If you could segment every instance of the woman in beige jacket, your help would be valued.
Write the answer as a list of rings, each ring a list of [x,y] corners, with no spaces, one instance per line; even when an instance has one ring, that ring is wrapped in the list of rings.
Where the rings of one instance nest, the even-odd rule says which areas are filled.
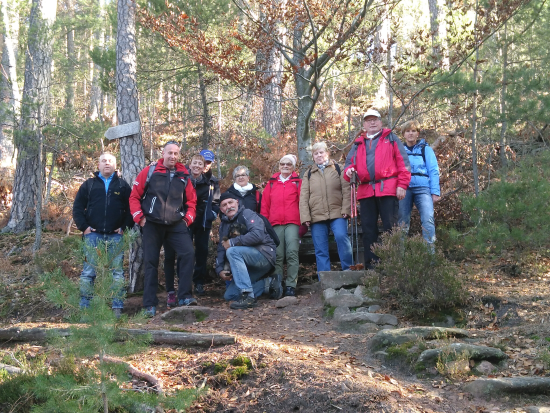
[[[337,244],[342,270],[348,270],[353,263],[351,244],[348,235],[348,219],[350,212],[350,184],[343,177],[343,168],[329,158],[329,153],[325,141],[314,144],[312,150],[315,164],[310,167],[303,176],[300,197],[300,221],[311,228],[312,238],[314,244],[317,264],[317,271],[330,271],[329,242],[329,228],[333,233]]]

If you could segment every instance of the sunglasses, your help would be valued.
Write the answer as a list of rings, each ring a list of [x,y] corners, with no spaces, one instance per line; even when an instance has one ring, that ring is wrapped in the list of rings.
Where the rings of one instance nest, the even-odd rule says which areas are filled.
[[[176,141],[172,140],[165,143],[164,147],[165,147],[172,144],[177,146],[180,147],[180,143]]]
[[[282,162],[281,161],[280,166],[288,166],[290,167],[294,164],[290,163],[286,163]]]
[[[247,177],[249,175],[245,174],[240,174],[242,175],[236,175],[235,178]]]

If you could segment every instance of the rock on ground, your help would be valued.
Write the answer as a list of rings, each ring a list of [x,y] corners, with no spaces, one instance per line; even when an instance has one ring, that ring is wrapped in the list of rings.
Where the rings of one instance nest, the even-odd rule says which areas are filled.
[[[334,288],[335,289],[350,286],[354,287],[361,284],[363,279],[365,275],[363,271],[321,271],[319,274],[322,289]]]
[[[380,332],[371,339],[371,349],[376,350],[393,345],[399,345],[407,342],[416,341],[419,339],[430,340],[439,338],[450,337],[462,338],[470,336],[469,335],[468,331],[456,328],[430,327],[413,327],[390,330],[385,330]]]
[[[204,320],[208,318],[212,311],[212,308],[208,307],[198,306],[180,306],[182,307],[177,307],[161,315],[161,319],[169,323],[188,323],[199,322]]]
[[[511,378],[480,379],[467,383],[463,388],[463,390],[475,396],[483,396],[488,397],[503,394],[501,393],[518,394],[546,394],[550,393],[550,378],[542,377],[515,377]]]
[[[1,363],[0,364],[0,370],[5,370],[8,374],[12,375],[16,374],[20,374],[24,371],[20,368],[9,365]]]
[[[484,360],[476,366],[474,370],[479,373],[485,375],[491,374],[496,368],[493,364],[488,361]]]
[[[362,298],[352,294],[338,294],[325,300],[325,303],[333,307],[357,307],[361,306],[363,302]]]
[[[529,406],[524,409],[526,413],[550,413],[550,407]]]
[[[501,361],[506,359],[509,357],[499,349],[490,347],[475,345],[464,343],[453,343],[439,348],[426,350],[421,353],[418,359],[419,363],[433,362],[442,354],[449,354],[453,353],[458,354],[467,354],[469,359],[478,360],[486,360]]]
[[[299,301],[297,297],[293,296],[287,296],[278,300],[275,305],[278,308],[284,308],[291,305],[295,305],[299,303]]]

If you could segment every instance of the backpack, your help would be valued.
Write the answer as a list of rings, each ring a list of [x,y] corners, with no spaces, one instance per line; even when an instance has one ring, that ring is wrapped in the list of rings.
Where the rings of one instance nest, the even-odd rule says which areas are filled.
[[[424,165],[428,166],[426,164],[425,149],[428,144],[426,143],[422,145],[421,150],[421,154],[413,153],[408,154],[408,156],[422,156],[424,164]],[[422,176],[429,177],[429,175],[421,173],[411,173],[412,176]]]
[[[255,213],[262,219],[267,233],[272,239],[277,247],[280,245],[280,240],[268,219],[264,216],[259,213]],[[237,221],[241,224],[246,225],[243,214],[242,213],[238,215]]]
[[[335,162],[334,164],[335,168],[338,173],[339,176],[341,176],[341,169],[338,163]],[[311,176],[311,167],[309,167],[308,172],[308,181],[310,180]]]
[[[144,191],[143,193],[142,200],[144,200],[147,194],[149,183],[157,165],[157,162],[153,162],[155,163],[150,164],[146,180],[144,186]],[[188,183],[189,177],[189,175],[186,175],[184,181],[184,190],[185,190]],[[185,197],[185,192],[184,195]]]

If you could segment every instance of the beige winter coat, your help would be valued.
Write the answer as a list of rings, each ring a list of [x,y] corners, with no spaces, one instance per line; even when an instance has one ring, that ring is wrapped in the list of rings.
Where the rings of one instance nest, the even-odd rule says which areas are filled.
[[[322,173],[316,165],[311,166],[311,175],[308,180],[308,169],[302,178],[302,184],[300,196],[300,218],[302,223],[309,221],[313,223],[331,219],[342,218],[342,214],[350,215],[350,184],[344,178],[344,168],[340,166],[341,174],[339,175],[334,165],[334,161],[330,160]]]

